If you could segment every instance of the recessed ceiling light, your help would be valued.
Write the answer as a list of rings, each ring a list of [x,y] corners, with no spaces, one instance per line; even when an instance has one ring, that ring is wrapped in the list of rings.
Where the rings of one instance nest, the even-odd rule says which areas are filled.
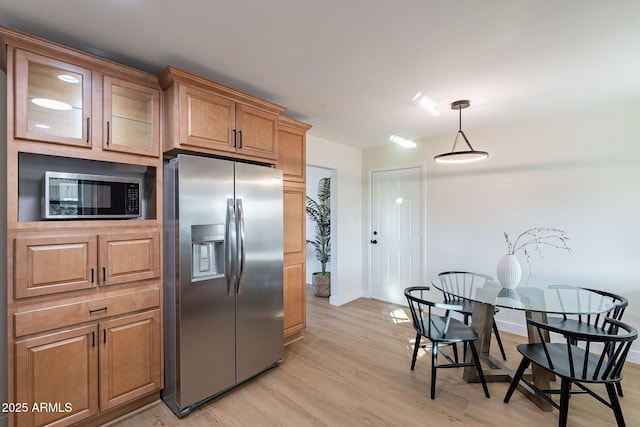
[[[437,108],[436,103],[426,96],[421,93],[417,93],[413,98],[413,102],[420,107],[435,116],[441,115]]]
[[[72,106],[66,103],[60,101],[44,98],[35,98],[31,101],[37,105],[45,108],[64,111],[65,110],[71,110]]]
[[[396,135],[391,135],[389,139],[390,141],[399,145],[405,148],[414,148],[417,146],[415,142],[406,139],[398,136]]]
[[[73,76],[66,74],[61,74],[57,76],[59,80],[69,83],[79,83],[80,81],[79,79]]]

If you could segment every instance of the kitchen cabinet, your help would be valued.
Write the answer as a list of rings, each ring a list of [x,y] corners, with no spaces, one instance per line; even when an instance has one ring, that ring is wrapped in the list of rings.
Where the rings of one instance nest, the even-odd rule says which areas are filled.
[[[160,91],[155,89],[105,75],[103,92],[104,100],[103,108],[104,114],[103,149],[133,154],[150,156],[155,157],[159,155],[160,127],[159,123],[160,111]]]
[[[162,93],[156,76],[5,27],[0,26],[0,63],[6,71],[6,96],[6,144],[0,144],[5,162],[0,162],[1,174],[6,176],[6,190],[2,196],[7,215],[4,220],[6,260],[0,267],[7,282],[5,313],[8,329],[6,345],[0,347],[7,357],[7,402],[28,402],[29,411],[12,414],[8,417],[10,426],[39,425],[101,424],[157,399],[163,382],[162,352],[162,264],[160,231],[162,227],[162,160],[160,142]],[[106,219],[44,220],[41,214],[42,176],[48,170],[75,173],[141,177],[143,184],[140,201],[143,208],[140,219]],[[33,404],[48,405],[40,411],[33,411]]]
[[[71,234],[53,237],[36,235],[20,236],[15,239],[15,298],[25,298],[91,288],[97,285],[104,286],[158,278],[160,274],[160,238],[158,230],[143,232],[123,232],[111,234]]]
[[[305,249],[306,243],[306,220],[305,208],[306,192],[304,186],[292,186],[285,184],[283,197],[284,219],[284,294],[284,332],[286,341],[299,335],[306,327],[306,253]]]
[[[277,161],[279,153],[278,146],[278,118],[284,108],[205,79],[174,67],[169,66],[158,77],[164,93],[165,129],[165,152],[190,151],[273,164]]]
[[[44,403],[57,406],[40,411],[17,412],[17,425],[68,425],[77,422],[161,388],[162,384],[160,364],[161,353],[159,319],[159,309],[145,312],[16,341],[15,345],[16,361],[16,395],[17,401],[26,403],[29,408]]]
[[[306,177],[306,133],[312,126],[280,115],[278,131],[279,135],[280,153],[276,167],[283,169],[284,181],[284,192],[283,196],[284,208],[284,307],[285,342],[289,343],[301,337],[303,331],[306,327]]]
[[[161,356],[162,352],[160,334],[160,317],[159,310],[154,310],[99,323],[100,355],[99,373],[100,377],[100,409],[105,410],[142,396],[161,388],[162,384],[161,371]]]
[[[283,170],[285,180],[291,182],[299,182],[304,183],[306,180],[306,133],[311,127],[311,125],[282,116],[279,119],[278,138],[280,150],[277,167]]]
[[[15,138],[20,139],[81,147],[89,149],[95,146],[103,150],[144,156],[159,157],[160,125],[160,90],[156,87],[147,86],[105,74],[99,71],[54,59],[22,49],[15,49],[15,94]]]
[[[63,425],[68,425],[85,419],[98,413],[98,359],[97,336],[98,330],[96,325],[89,325],[18,341],[15,345],[16,362],[15,401],[28,406],[28,411],[16,412],[16,425],[21,426]],[[32,411],[33,405],[41,403],[60,405],[56,410]]]
[[[91,70],[27,51],[18,49],[15,54],[15,97],[15,134],[16,138],[48,142],[85,147],[91,147]]]

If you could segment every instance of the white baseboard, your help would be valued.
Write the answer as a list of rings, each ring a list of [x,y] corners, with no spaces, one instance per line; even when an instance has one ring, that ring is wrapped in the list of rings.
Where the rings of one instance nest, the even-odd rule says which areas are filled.
[[[363,297],[362,293],[356,292],[350,294],[338,297],[331,295],[329,298],[329,303],[332,305],[336,306],[340,306],[357,299]]]

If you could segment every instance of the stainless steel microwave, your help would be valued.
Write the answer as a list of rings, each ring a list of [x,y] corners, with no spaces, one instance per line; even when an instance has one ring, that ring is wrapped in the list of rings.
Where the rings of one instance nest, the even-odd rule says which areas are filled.
[[[46,171],[44,177],[43,217],[47,219],[134,218],[141,216],[141,206],[140,202],[142,179],[138,178],[69,173]]]

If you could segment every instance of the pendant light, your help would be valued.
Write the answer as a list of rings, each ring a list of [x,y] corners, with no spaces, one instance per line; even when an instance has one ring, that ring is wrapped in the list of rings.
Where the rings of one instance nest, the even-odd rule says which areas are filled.
[[[489,154],[487,152],[474,150],[461,128],[461,110],[470,106],[470,101],[466,100],[461,100],[451,103],[451,110],[459,110],[459,128],[451,151],[447,153],[441,154],[434,157],[434,161],[441,163],[467,163],[482,160],[488,158]],[[470,150],[459,151],[455,151],[458,139],[461,135],[469,149]]]

